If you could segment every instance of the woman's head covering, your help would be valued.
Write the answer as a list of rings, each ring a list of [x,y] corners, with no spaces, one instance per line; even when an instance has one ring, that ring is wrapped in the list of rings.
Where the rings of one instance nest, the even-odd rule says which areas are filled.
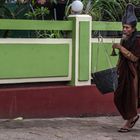
[[[133,4],[129,3],[126,8],[125,13],[122,19],[122,24],[128,24],[135,27],[137,24],[137,18],[135,14],[135,10],[134,12],[135,6]]]

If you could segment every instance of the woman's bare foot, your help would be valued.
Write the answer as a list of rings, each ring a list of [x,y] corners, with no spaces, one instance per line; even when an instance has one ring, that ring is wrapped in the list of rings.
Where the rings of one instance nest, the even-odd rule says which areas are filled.
[[[118,130],[118,132],[125,133],[130,131],[130,125],[133,119],[129,119],[131,120],[126,120],[124,125]]]
[[[130,128],[131,122],[133,121],[133,117],[132,119],[128,120],[125,121],[125,123],[122,128]]]
[[[125,124],[117,131],[120,132],[125,133],[130,131],[130,130],[135,124],[139,119],[139,115],[135,116],[135,117],[125,121]]]

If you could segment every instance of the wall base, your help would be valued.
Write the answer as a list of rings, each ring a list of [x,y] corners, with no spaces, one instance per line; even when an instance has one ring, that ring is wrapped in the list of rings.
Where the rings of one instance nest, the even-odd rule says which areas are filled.
[[[0,89],[0,118],[13,118],[21,116],[25,118],[34,118],[55,117],[80,117],[78,116],[84,117],[88,116],[107,115],[114,115],[118,114],[116,109],[113,103],[113,94],[111,93],[105,95],[101,95],[99,91],[97,89],[95,85],[89,86],[82,86],[78,87],[70,86],[61,86],[56,85],[58,86],[54,86],[24,87],[15,87],[17,86],[5,88],[4,87]]]

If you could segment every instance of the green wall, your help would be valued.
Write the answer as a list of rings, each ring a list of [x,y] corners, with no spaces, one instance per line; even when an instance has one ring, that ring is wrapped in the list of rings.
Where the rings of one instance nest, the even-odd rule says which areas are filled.
[[[70,77],[62,80],[71,81],[71,85],[75,85],[75,81],[77,81],[77,85],[81,85],[86,83],[88,86],[90,83],[90,77],[91,73],[95,72],[95,67],[97,72],[98,71],[106,69],[110,67],[109,60],[112,66],[111,67],[115,66],[117,62],[118,56],[114,57],[110,55],[112,51],[112,43],[103,43],[99,42],[95,43],[90,42],[91,38],[90,37],[92,31],[121,31],[121,22],[103,22],[91,21],[91,18],[88,17],[88,15],[79,15],[81,16],[76,15],[71,18],[67,21],[57,21],[47,20],[43,21],[39,20],[22,20],[0,19],[0,30],[23,31],[47,30],[52,31],[52,30],[59,31],[63,31],[64,35],[68,35],[69,41],[63,41],[59,38],[57,43],[53,38],[51,44],[45,40],[45,43],[34,43],[28,44],[28,40],[23,43],[14,43],[10,44],[6,43],[0,43],[0,79],[29,78],[55,78],[59,77],[61,78],[66,77]],[[138,30],[140,29],[140,25],[138,22]],[[91,60],[89,59],[91,54]],[[91,67],[89,66],[91,61]],[[89,48],[91,44],[91,49]],[[108,54],[109,58],[106,56]],[[69,45],[72,44],[72,46]]]
[[[40,77],[59,77],[68,76],[69,68],[69,45],[67,44],[0,44],[0,78],[21,78]]]
[[[96,71],[104,70],[110,67],[110,63],[112,67],[116,66],[117,60],[118,60],[118,56],[111,56],[112,48],[111,46],[113,45],[110,43],[92,43],[91,63],[92,74],[95,70]]]

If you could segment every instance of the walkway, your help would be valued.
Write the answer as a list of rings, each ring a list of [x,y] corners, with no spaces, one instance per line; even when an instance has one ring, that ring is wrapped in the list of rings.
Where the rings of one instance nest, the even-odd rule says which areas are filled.
[[[63,118],[43,119],[33,119],[13,120],[0,120],[0,140],[139,140],[140,138],[140,119],[139,121],[133,129],[132,131],[126,134],[117,132],[117,128],[122,124],[123,120],[118,116],[113,117],[98,117],[78,118]]]

